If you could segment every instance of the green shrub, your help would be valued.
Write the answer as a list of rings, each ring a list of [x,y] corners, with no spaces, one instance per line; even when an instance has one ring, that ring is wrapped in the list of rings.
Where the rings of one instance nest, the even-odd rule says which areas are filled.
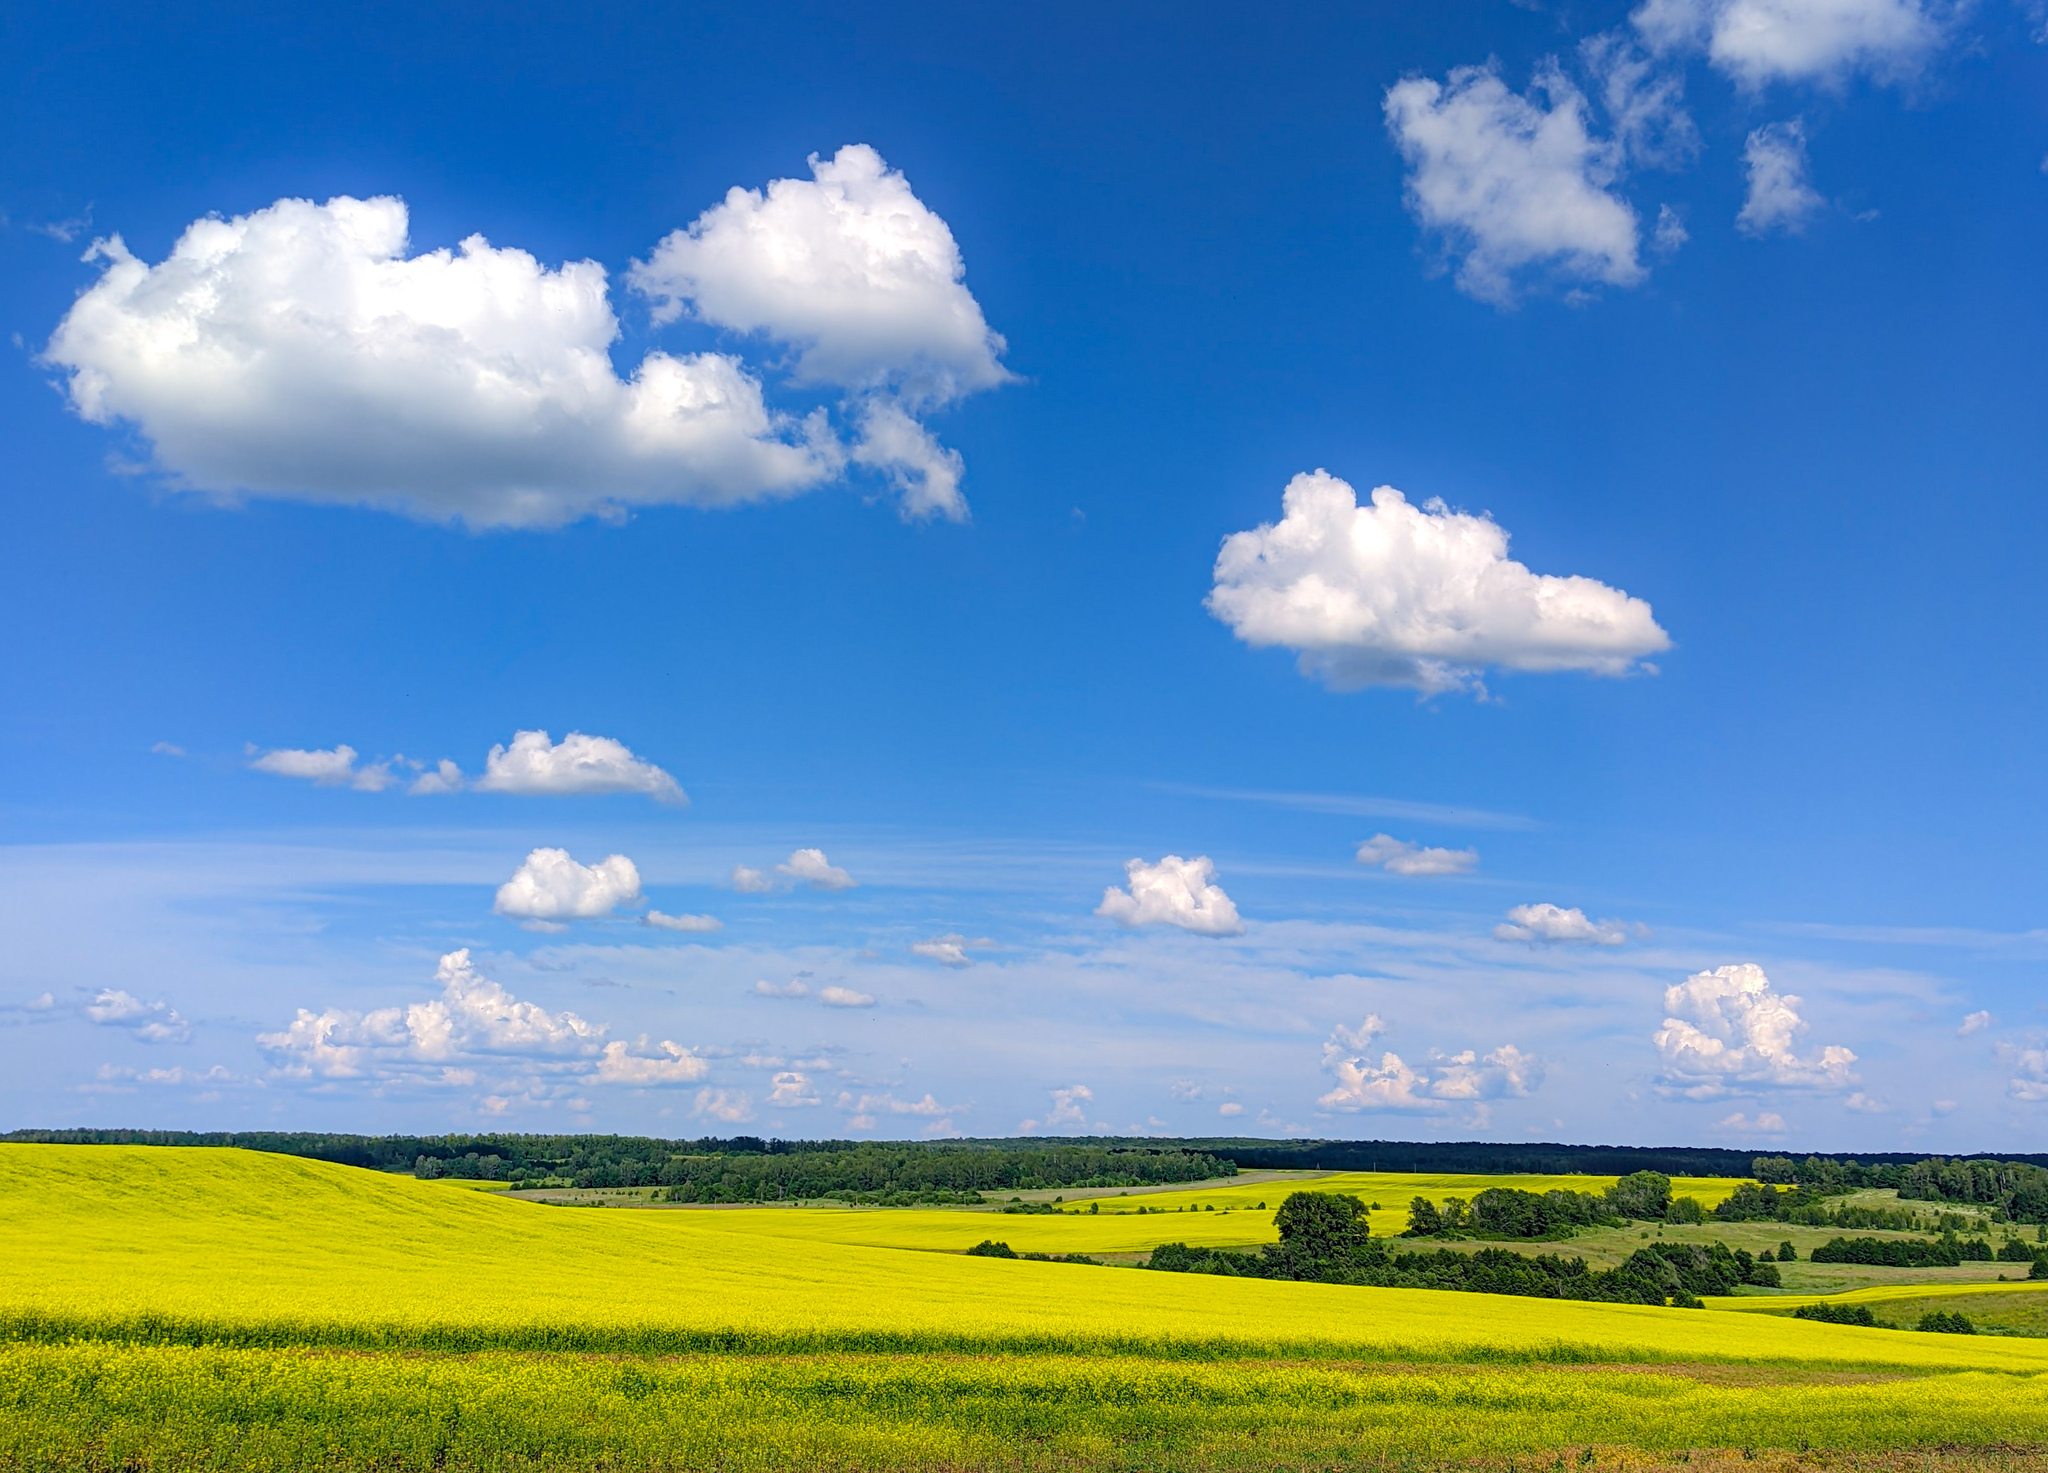
[[[1946,1312],[1937,1311],[1924,1314],[1915,1328],[1924,1332],[1959,1334],[1976,1334],[1974,1324],[1964,1315],[1958,1312]]]

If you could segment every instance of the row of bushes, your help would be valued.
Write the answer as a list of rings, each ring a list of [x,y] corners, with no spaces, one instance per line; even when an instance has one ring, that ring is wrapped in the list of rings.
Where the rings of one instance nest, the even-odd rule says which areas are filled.
[[[1809,1258],[1812,1263],[1837,1263],[1911,1268],[1954,1267],[1962,1263],[1997,1261],[1999,1256],[1984,1239],[1963,1240],[1952,1237],[1937,1239],[1836,1238],[1810,1252]],[[2033,1255],[2021,1243],[2022,1257],[2011,1261],[2033,1261]]]
[[[1793,1311],[1793,1317],[1805,1320],[1876,1328],[1880,1326],[1868,1305],[1828,1304],[1801,1305]],[[1930,1311],[1921,1316],[1915,1327],[1917,1331],[1934,1333],[1975,1334],[1976,1329],[1972,1321],[1959,1312]]]

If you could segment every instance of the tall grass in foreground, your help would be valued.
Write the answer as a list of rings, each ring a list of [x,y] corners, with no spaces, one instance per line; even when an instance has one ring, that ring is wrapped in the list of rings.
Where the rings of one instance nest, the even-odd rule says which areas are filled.
[[[2048,1379],[1983,1373],[1894,1378],[1657,1370],[1176,1363],[1126,1357],[711,1357],[659,1360],[517,1355],[437,1356],[123,1346],[116,1344],[0,1346],[0,1469],[355,1470],[719,1469],[737,1473],[813,1470],[1251,1468],[1429,1465],[1509,1460],[1582,1447],[1662,1454],[1703,1447],[1861,1452],[1910,1448],[2039,1446],[2048,1442]]]

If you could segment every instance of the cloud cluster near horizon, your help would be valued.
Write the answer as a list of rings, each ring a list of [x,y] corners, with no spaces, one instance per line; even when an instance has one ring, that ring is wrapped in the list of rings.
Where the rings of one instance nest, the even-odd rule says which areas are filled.
[[[401,1082],[427,1087],[477,1088],[492,1070],[530,1099],[544,1098],[552,1085],[566,1082],[644,1087],[695,1082],[709,1070],[703,1058],[671,1041],[604,1041],[605,1028],[568,1011],[553,1012],[519,998],[477,971],[468,948],[442,956],[435,976],[442,988],[439,998],[367,1011],[299,1008],[288,1027],[258,1036],[257,1043],[277,1059],[276,1073],[283,1078]],[[483,1097],[483,1108],[502,1111],[511,1097],[502,1093]]]
[[[804,494],[861,465],[888,480],[906,517],[964,519],[960,457],[934,440],[920,415],[1004,380],[1002,345],[964,284],[964,264],[949,228],[870,147],[855,144],[811,165],[812,178],[775,180],[764,194],[737,189],[627,272],[628,285],[651,299],[657,324],[687,314],[766,348],[760,364],[737,352],[649,353],[623,378],[609,356],[620,333],[605,269],[590,259],[549,268],[528,253],[469,235],[458,247],[410,255],[408,207],[398,198],[284,199],[244,215],[193,221],[160,264],[143,262],[114,234],[86,254],[103,272],[66,313],[45,348],[78,415],[100,426],[132,425],[172,484],[225,499],[251,494],[384,509],[481,528],[545,528],[649,505],[719,507]],[[842,392],[836,413],[771,406],[762,367],[788,354],[792,389]]]
[[[1378,1015],[1368,1015],[1357,1028],[1337,1024],[1323,1047],[1323,1068],[1333,1076],[1333,1087],[1317,1099],[1320,1110],[1348,1114],[1386,1111],[1436,1113],[1461,1103],[1484,1109],[1484,1101],[1528,1095],[1541,1084],[1543,1071],[1540,1061],[1511,1044],[1503,1044],[1483,1056],[1471,1048],[1448,1054],[1433,1050],[1422,1067],[1413,1067],[1391,1050],[1382,1052],[1376,1064],[1370,1057],[1370,1045],[1387,1027]]]

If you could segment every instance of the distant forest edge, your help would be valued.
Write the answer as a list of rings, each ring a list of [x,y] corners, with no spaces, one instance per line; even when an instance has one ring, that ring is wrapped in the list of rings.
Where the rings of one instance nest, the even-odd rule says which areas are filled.
[[[1474,1142],[1430,1143],[1116,1137],[961,1139],[927,1142],[782,1141],[747,1136],[674,1140],[627,1136],[506,1134],[369,1136],[304,1132],[203,1132],[75,1129],[13,1131],[0,1142],[237,1147],[420,1176],[556,1183],[582,1188],[662,1187],[675,1202],[738,1202],[828,1198],[888,1204],[972,1202],[985,1192],[1174,1184],[1266,1169],[1619,1176],[1650,1170],[1673,1176],[1739,1177],[1831,1195],[1866,1188],[1895,1188],[1904,1199],[1992,1205],[2017,1221],[2048,1222],[2048,1156],[1947,1158],[1883,1152],[1852,1159],[1770,1156],[1710,1148],[1656,1148]]]

